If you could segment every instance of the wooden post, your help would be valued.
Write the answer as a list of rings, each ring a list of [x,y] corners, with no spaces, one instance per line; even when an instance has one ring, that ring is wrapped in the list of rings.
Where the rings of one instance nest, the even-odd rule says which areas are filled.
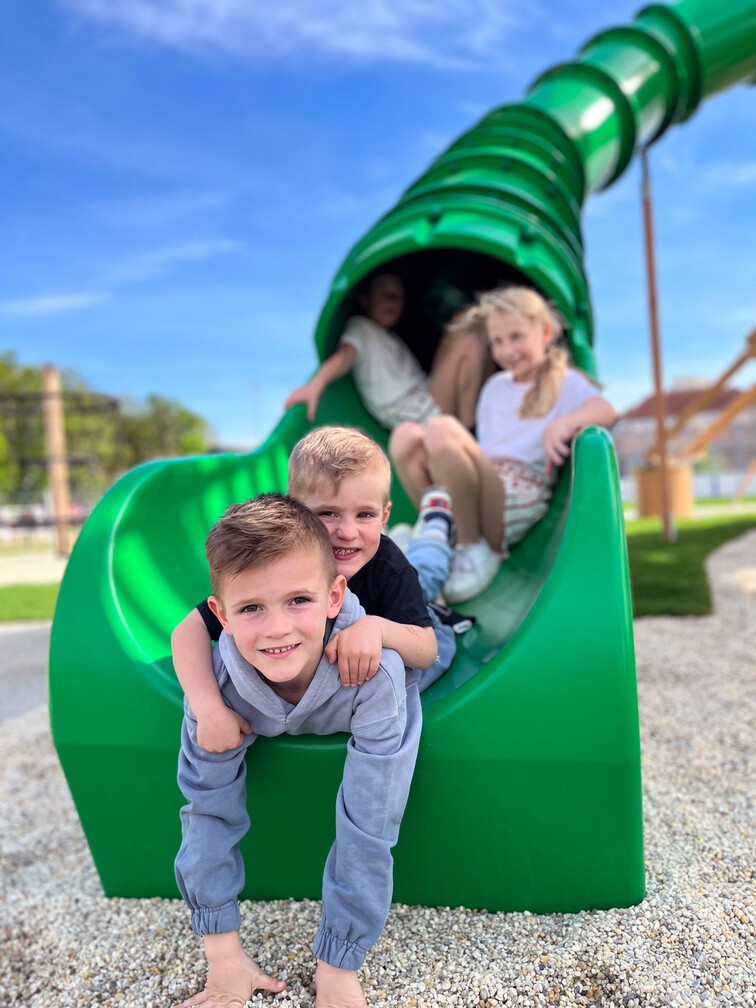
[[[681,431],[691,417],[703,409],[713,400],[729,379],[742,365],[752,358],[756,357],[756,329],[753,329],[746,338],[746,347],[744,351],[711,386],[702,392],[680,412],[675,422],[666,432],[668,442]]]
[[[673,525],[669,500],[669,492],[667,454],[667,443],[658,318],[651,199],[651,189],[647,159],[647,148],[642,148],[640,155],[642,178],[642,194],[648,295],[654,383],[657,438],[659,457],[660,494],[663,526],[663,537],[666,542],[675,542],[676,533]]]
[[[71,552],[71,540],[69,477],[65,440],[64,417],[60,377],[59,371],[53,366],[44,366],[42,372],[43,404],[47,466],[50,485],[52,491],[56,537],[57,554],[66,558]]]

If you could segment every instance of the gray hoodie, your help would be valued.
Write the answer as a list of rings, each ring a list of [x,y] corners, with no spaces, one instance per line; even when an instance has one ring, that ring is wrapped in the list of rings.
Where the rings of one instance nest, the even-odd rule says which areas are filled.
[[[252,730],[239,748],[220,754],[208,753],[197,745],[197,722],[186,700],[178,780],[188,804],[181,810],[183,841],[176,860],[176,875],[181,892],[192,911],[192,926],[198,934],[223,933],[240,928],[238,897],[245,875],[238,844],[249,827],[246,798],[244,754],[257,735],[350,733],[342,781],[336,799],[336,838],[326,861],[323,883],[323,913],[313,946],[316,957],[340,968],[357,969],[385,924],[392,896],[392,848],[396,843],[414,768],[421,727],[421,710],[416,680],[394,651],[384,650],[377,675],[360,687],[341,687],[337,666],[323,657],[304,696],[295,706],[282,699],[240,654],[233,639],[224,632],[214,653],[214,669],[225,703],[248,721]],[[355,623],[365,612],[350,591],[326,638]]]

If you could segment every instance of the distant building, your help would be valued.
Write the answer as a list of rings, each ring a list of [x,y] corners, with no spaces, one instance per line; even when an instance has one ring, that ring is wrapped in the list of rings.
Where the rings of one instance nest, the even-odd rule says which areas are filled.
[[[647,454],[656,441],[656,413],[655,398],[653,394],[622,415],[612,430],[622,477],[630,475],[644,463]],[[730,425],[704,449],[709,466],[721,470],[744,471],[756,457],[756,406],[749,406],[738,414]],[[668,443],[670,455],[683,455],[686,448],[698,434],[707,429],[740,394],[738,389],[722,389],[704,409],[691,417],[678,436]],[[670,428],[678,417],[702,392],[701,387],[670,390],[665,395],[666,428]]]
[[[207,450],[207,454],[223,454],[227,453],[238,454],[246,454],[252,452],[256,446],[246,445],[231,445],[211,444]]]

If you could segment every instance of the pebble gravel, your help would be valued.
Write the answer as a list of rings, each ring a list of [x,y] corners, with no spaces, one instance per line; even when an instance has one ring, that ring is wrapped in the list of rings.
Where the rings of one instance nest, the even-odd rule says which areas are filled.
[[[751,1006],[756,1000],[753,780],[756,697],[756,531],[721,547],[708,562],[715,614],[706,617],[637,619],[635,626],[643,757],[647,892],[642,904],[629,908],[571,914],[487,913],[458,908],[392,907],[386,929],[360,973],[368,1005],[408,1008],[457,1008],[603,1006],[607,1008],[681,1008],[685,1006]],[[105,899],[50,739],[45,704],[0,725],[0,863],[3,909],[0,927],[0,1008],[168,1008],[203,988],[204,967],[199,940],[190,931],[187,912],[180,900]],[[259,994],[248,1004],[287,1007],[312,1005],[310,941],[320,915],[318,902],[276,901],[244,904],[242,939],[263,968],[288,980],[283,995]]]

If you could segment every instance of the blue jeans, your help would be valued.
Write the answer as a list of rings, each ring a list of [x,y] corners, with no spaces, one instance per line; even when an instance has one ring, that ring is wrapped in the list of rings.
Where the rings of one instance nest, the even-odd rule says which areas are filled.
[[[420,584],[426,602],[433,602],[438,598],[448,577],[453,550],[449,544],[437,538],[422,534],[412,539],[406,552],[407,559],[417,571]],[[450,666],[456,653],[456,641],[453,629],[443,624],[433,610],[429,610],[436,636],[438,655],[433,665],[425,670],[418,670],[418,684],[421,692],[438,679]]]

